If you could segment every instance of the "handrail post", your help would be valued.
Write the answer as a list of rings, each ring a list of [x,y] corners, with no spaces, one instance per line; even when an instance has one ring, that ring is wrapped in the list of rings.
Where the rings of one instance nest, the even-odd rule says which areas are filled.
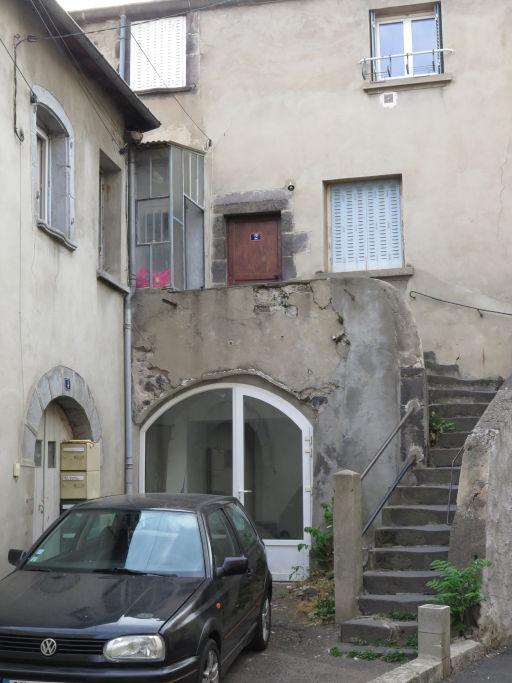
[[[334,552],[335,610],[335,618],[337,623],[341,623],[355,616],[358,612],[358,597],[362,589],[362,578],[363,574],[362,559],[362,497],[361,478],[358,473],[348,470],[343,470],[334,474],[333,529]]]

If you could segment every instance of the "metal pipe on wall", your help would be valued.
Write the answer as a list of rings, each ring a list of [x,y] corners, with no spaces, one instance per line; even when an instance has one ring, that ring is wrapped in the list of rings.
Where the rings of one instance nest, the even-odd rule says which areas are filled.
[[[118,70],[119,74],[123,80],[126,80],[126,48],[127,26],[127,18],[125,14],[120,15],[119,36],[119,66]]]
[[[135,159],[133,149],[130,145],[128,152],[128,260],[129,292],[125,297],[124,304],[124,356],[125,418],[125,494],[133,494],[133,448],[132,425],[132,386],[131,363],[132,329],[132,300],[135,289],[135,247]]]

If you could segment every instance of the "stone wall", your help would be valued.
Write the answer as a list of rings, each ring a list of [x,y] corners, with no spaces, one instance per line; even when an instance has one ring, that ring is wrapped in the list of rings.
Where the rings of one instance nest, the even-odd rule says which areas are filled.
[[[512,589],[512,376],[502,386],[466,442],[462,462],[462,467],[457,500],[457,510],[450,540],[450,560],[460,567],[464,566],[475,557],[488,559],[492,564],[484,571],[483,592],[487,599],[481,605],[480,630],[485,643],[490,646],[497,646],[512,640],[512,613],[510,609],[510,597]]]
[[[364,278],[339,278],[335,277],[273,285],[237,287],[185,292],[138,291],[135,298],[133,365],[134,369],[134,419],[139,426],[159,407],[185,389],[227,379],[262,386],[283,396],[300,410],[314,426],[314,496],[317,503],[332,496],[332,474],[344,467],[360,472],[399,420],[404,393],[402,379],[405,370],[421,374],[423,370],[421,347],[414,322],[400,292],[389,284]],[[372,507],[394,477],[401,462],[400,443],[397,438],[364,484],[366,510]],[[410,438],[423,447],[424,434],[421,429]],[[408,392],[415,393],[409,377]],[[424,385],[420,380],[418,387],[420,395]]]

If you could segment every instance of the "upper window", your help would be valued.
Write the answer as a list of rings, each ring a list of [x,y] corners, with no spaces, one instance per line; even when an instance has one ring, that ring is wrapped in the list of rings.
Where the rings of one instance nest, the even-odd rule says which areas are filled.
[[[42,88],[34,85],[34,91],[37,97],[34,113],[33,137],[34,179],[35,195],[34,200],[36,221],[39,226],[54,235],[61,237],[70,246],[74,246],[72,242],[74,235],[74,144],[72,127],[61,106],[53,96]]]
[[[403,266],[403,247],[400,190],[400,179],[386,179],[333,184],[329,188],[331,267],[334,272],[372,270],[392,268],[399,268]]]
[[[149,287],[182,289],[198,289],[204,285],[204,157],[200,154],[173,145],[150,149],[138,152],[136,162],[137,197],[136,262],[136,286],[140,288]]]
[[[131,28],[130,59],[130,86],[136,91],[143,91],[159,89],[171,89],[182,88],[186,86],[186,16],[181,16],[170,18],[132,23]]]
[[[416,11],[412,7],[410,13],[390,14],[389,9],[386,13],[371,12],[370,19],[371,23],[372,53],[371,58],[363,60],[363,76],[376,81],[396,78],[426,76],[443,73],[443,52],[441,30],[440,3],[434,3],[428,10]]]

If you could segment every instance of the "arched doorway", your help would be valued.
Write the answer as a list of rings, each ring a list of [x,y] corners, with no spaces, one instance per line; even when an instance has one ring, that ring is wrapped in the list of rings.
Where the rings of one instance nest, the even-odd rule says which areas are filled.
[[[298,545],[310,541],[303,529],[311,524],[311,476],[312,428],[307,419],[289,403],[269,391],[241,384],[217,384],[190,391],[161,407],[141,429],[140,492],[182,492],[233,495],[243,503],[256,522],[265,541],[271,570],[275,579],[287,581],[295,566],[308,570],[307,552],[297,550]]]

